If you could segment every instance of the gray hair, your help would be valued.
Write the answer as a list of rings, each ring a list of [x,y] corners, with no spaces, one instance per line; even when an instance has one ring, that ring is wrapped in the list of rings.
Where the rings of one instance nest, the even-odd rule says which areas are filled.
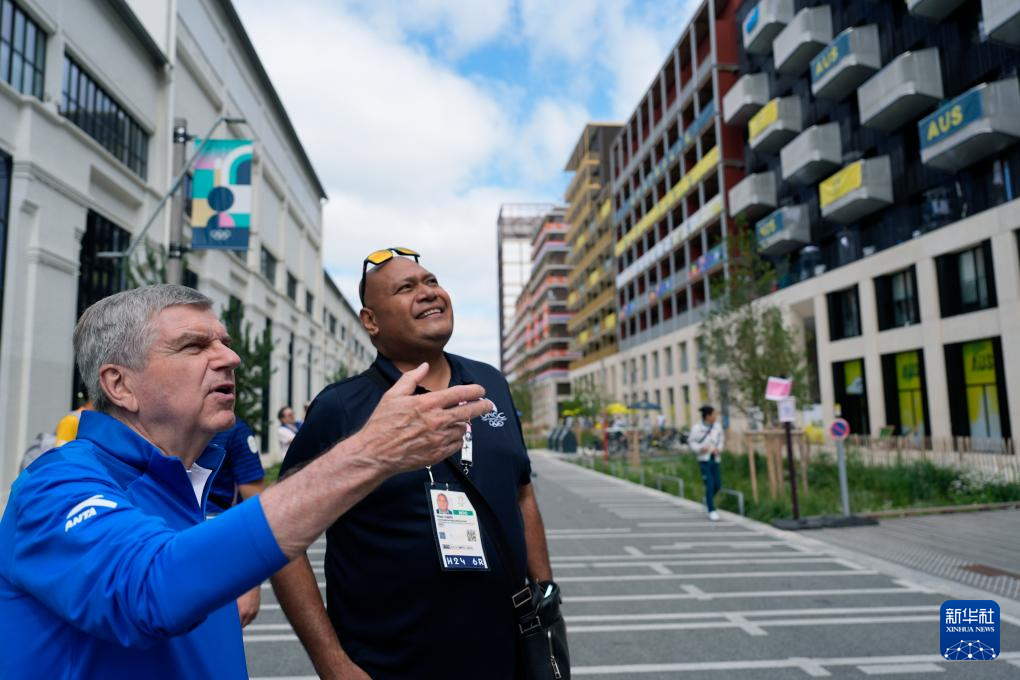
[[[108,412],[111,406],[100,385],[99,369],[106,364],[114,364],[137,370],[143,369],[147,363],[149,350],[153,337],[153,321],[158,314],[168,307],[180,305],[194,306],[203,309],[211,309],[212,300],[192,288],[170,284],[158,284],[124,291],[105,298],[88,307],[77,322],[73,337],[74,354],[81,375],[96,411]]]

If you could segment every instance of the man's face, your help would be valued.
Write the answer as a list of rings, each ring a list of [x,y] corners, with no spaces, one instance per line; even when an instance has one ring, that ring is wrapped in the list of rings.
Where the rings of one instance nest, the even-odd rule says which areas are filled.
[[[285,424],[291,424],[295,422],[293,410],[288,408],[282,412],[281,422]]]
[[[445,512],[448,510],[449,506],[448,500],[446,496],[442,494],[437,496],[437,506],[440,511]]]
[[[136,396],[139,415],[152,423],[211,434],[225,430],[233,425],[235,396],[234,371],[240,363],[239,356],[229,348],[230,339],[224,327],[211,311],[192,306],[176,305],[163,310],[156,317],[146,366],[140,371],[128,371],[131,386]]]
[[[444,348],[453,332],[453,309],[449,295],[439,284],[436,276],[409,258],[396,258],[369,272],[366,280],[365,303],[366,310],[362,314],[363,323],[370,334],[387,351],[397,355],[390,358],[401,359],[405,353],[413,353],[417,350],[435,351]]]

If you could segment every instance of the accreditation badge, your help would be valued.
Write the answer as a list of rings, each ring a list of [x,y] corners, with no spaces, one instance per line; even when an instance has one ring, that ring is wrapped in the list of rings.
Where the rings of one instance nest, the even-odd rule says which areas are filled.
[[[427,484],[431,520],[442,569],[446,571],[488,571],[489,568],[482,544],[481,531],[477,514],[466,494],[454,485],[445,484]]]

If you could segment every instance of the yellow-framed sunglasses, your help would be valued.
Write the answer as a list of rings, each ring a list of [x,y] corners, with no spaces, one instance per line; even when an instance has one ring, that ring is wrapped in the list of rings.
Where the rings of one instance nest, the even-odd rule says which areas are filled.
[[[369,265],[377,266],[381,265],[397,256],[408,257],[413,257],[417,264],[420,260],[420,253],[405,247],[389,247],[371,252],[363,261],[363,270],[359,285],[359,295],[362,305],[364,305],[364,299],[365,277],[367,273],[367,269]]]

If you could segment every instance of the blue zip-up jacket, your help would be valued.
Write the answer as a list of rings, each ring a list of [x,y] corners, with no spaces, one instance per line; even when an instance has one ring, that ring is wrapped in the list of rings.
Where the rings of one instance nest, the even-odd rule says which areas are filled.
[[[206,522],[204,507],[211,479],[207,480],[200,505],[180,458],[166,456],[127,426],[109,416],[88,411],[82,416],[77,439],[40,457],[16,479],[0,525],[0,678],[247,678],[242,636],[235,599],[287,563],[271,532],[257,496]],[[196,462],[202,467],[215,470],[222,464],[223,450],[212,446]]]

